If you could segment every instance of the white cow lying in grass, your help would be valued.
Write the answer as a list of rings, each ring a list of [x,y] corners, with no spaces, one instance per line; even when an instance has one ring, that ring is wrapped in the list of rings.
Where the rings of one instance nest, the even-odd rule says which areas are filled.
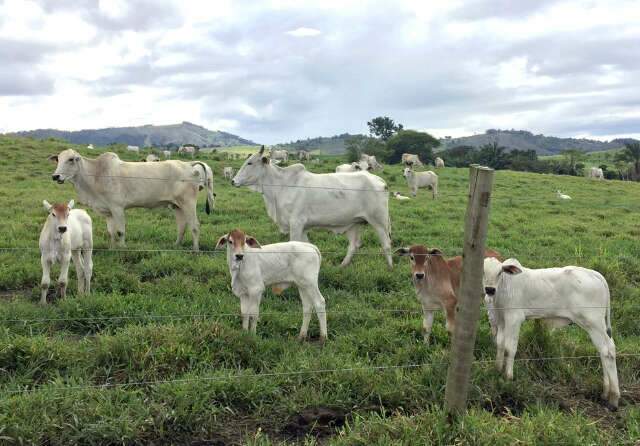
[[[616,350],[611,334],[610,294],[607,282],[601,274],[595,271],[575,266],[569,266],[561,268],[531,269],[525,268],[515,259],[509,259],[502,263],[492,257],[484,260],[484,279],[485,293],[493,299],[497,332],[496,337],[497,350],[496,365],[499,371],[504,372],[507,379],[513,379],[513,364],[517,349],[520,326],[527,319],[543,319],[550,327],[559,328],[574,322],[586,331],[600,354],[604,377],[604,388],[602,396],[613,408],[617,408],[620,395],[616,364]]]
[[[39,244],[41,255],[42,274],[41,287],[41,304],[47,303],[46,297],[50,283],[50,276],[51,268],[54,264],[59,262],[61,266],[58,282],[61,298],[65,298],[68,279],[68,271],[71,258],[72,257],[77,274],[78,294],[90,294],[90,284],[93,270],[92,255],[93,244],[92,239],[92,220],[85,210],[73,209],[74,201],[72,200],[67,204],[62,203],[51,205],[44,199],[43,204],[48,215],[40,235]]]
[[[370,169],[367,163],[363,161],[358,162],[353,162],[349,164],[342,164],[337,166],[335,170],[336,173],[345,173],[365,171],[371,170]]]
[[[406,196],[401,195],[398,191],[394,191],[392,194],[395,199],[400,200],[410,200],[410,198]]]
[[[557,190],[557,197],[562,200],[571,200],[571,197],[568,195],[564,194],[559,190]]]
[[[418,188],[431,188],[433,200],[437,198],[438,182],[438,175],[431,171],[415,172],[410,165],[404,169],[403,175],[407,180],[408,186],[411,192],[412,196],[416,197]]]
[[[247,236],[242,230],[236,229],[218,239],[216,248],[227,245],[227,260],[231,276],[232,291],[240,300],[243,328],[255,334],[259,313],[259,307],[265,287],[272,286],[273,292],[278,294],[292,285],[297,285],[303,308],[303,320],[299,336],[300,341],[306,339],[308,328],[313,311],[315,310],[320,326],[320,342],[324,343],[327,336],[325,301],[318,287],[318,278],[321,262],[321,253],[314,244],[294,241],[261,246],[254,237]]]

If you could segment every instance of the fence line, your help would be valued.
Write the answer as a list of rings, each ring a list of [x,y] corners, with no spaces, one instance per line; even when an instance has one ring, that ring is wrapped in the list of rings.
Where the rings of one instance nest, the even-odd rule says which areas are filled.
[[[130,386],[148,386],[166,384],[177,384],[197,382],[207,382],[224,381],[247,378],[256,379],[268,377],[280,377],[293,376],[364,371],[381,371],[390,370],[413,369],[436,365],[448,364],[448,361],[436,361],[428,363],[418,363],[395,365],[354,367],[340,368],[273,372],[246,374],[239,373],[220,376],[204,376],[189,378],[182,378],[162,380],[154,380],[136,381],[124,383],[111,383],[80,385],[54,388],[57,390],[78,390],[97,389],[120,388]],[[580,356],[566,356],[531,358],[515,358],[514,361],[521,362],[539,362],[561,360],[600,359],[599,355],[584,355]],[[2,393],[10,394],[31,393],[48,387],[42,386],[20,389],[0,389]],[[618,353],[615,358],[640,357],[640,353]],[[485,360],[474,360],[472,364],[490,364],[495,362],[492,358]]]

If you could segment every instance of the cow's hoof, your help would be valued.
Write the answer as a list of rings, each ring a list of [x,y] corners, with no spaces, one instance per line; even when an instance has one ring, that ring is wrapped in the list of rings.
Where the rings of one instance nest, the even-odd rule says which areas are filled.
[[[298,342],[302,342],[301,343],[306,341],[307,337],[306,333],[305,335],[300,334],[297,338]]]

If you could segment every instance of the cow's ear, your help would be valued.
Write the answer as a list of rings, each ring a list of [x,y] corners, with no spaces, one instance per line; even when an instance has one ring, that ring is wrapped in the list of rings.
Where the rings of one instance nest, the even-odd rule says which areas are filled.
[[[443,253],[440,249],[436,248],[431,248],[433,249],[428,250],[428,254],[434,256],[439,256],[443,255]]]
[[[521,269],[515,265],[503,265],[502,270],[504,272],[511,275],[516,275],[522,273]]]
[[[52,207],[52,206],[47,200],[43,200],[42,204],[46,212],[49,212]]]
[[[395,255],[402,256],[406,256],[410,254],[410,249],[406,247],[402,247],[404,248],[400,248],[394,252]]]
[[[264,157],[264,155],[261,159],[263,164],[267,164],[269,163],[269,159],[268,157]]]
[[[259,242],[253,237],[249,236],[247,236],[245,241],[247,245],[253,248],[261,248],[261,246]]]
[[[224,234],[226,235],[221,236],[218,240],[215,248],[218,249],[224,246],[228,240],[228,234]]]
[[[73,199],[69,201],[67,206],[69,210],[73,209],[75,204],[75,202]]]
[[[50,155],[47,159],[47,160],[57,164],[58,160],[58,155]]]

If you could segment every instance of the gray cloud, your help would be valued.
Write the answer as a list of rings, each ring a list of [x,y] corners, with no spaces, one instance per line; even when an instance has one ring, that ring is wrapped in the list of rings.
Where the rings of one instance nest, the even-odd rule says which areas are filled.
[[[54,88],[54,79],[49,75],[41,70],[38,65],[49,52],[54,50],[56,46],[37,43],[25,42],[13,39],[6,39],[0,38],[0,59],[4,63],[0,64],[0,96],[26,96],[48,94],[52,93]]]

